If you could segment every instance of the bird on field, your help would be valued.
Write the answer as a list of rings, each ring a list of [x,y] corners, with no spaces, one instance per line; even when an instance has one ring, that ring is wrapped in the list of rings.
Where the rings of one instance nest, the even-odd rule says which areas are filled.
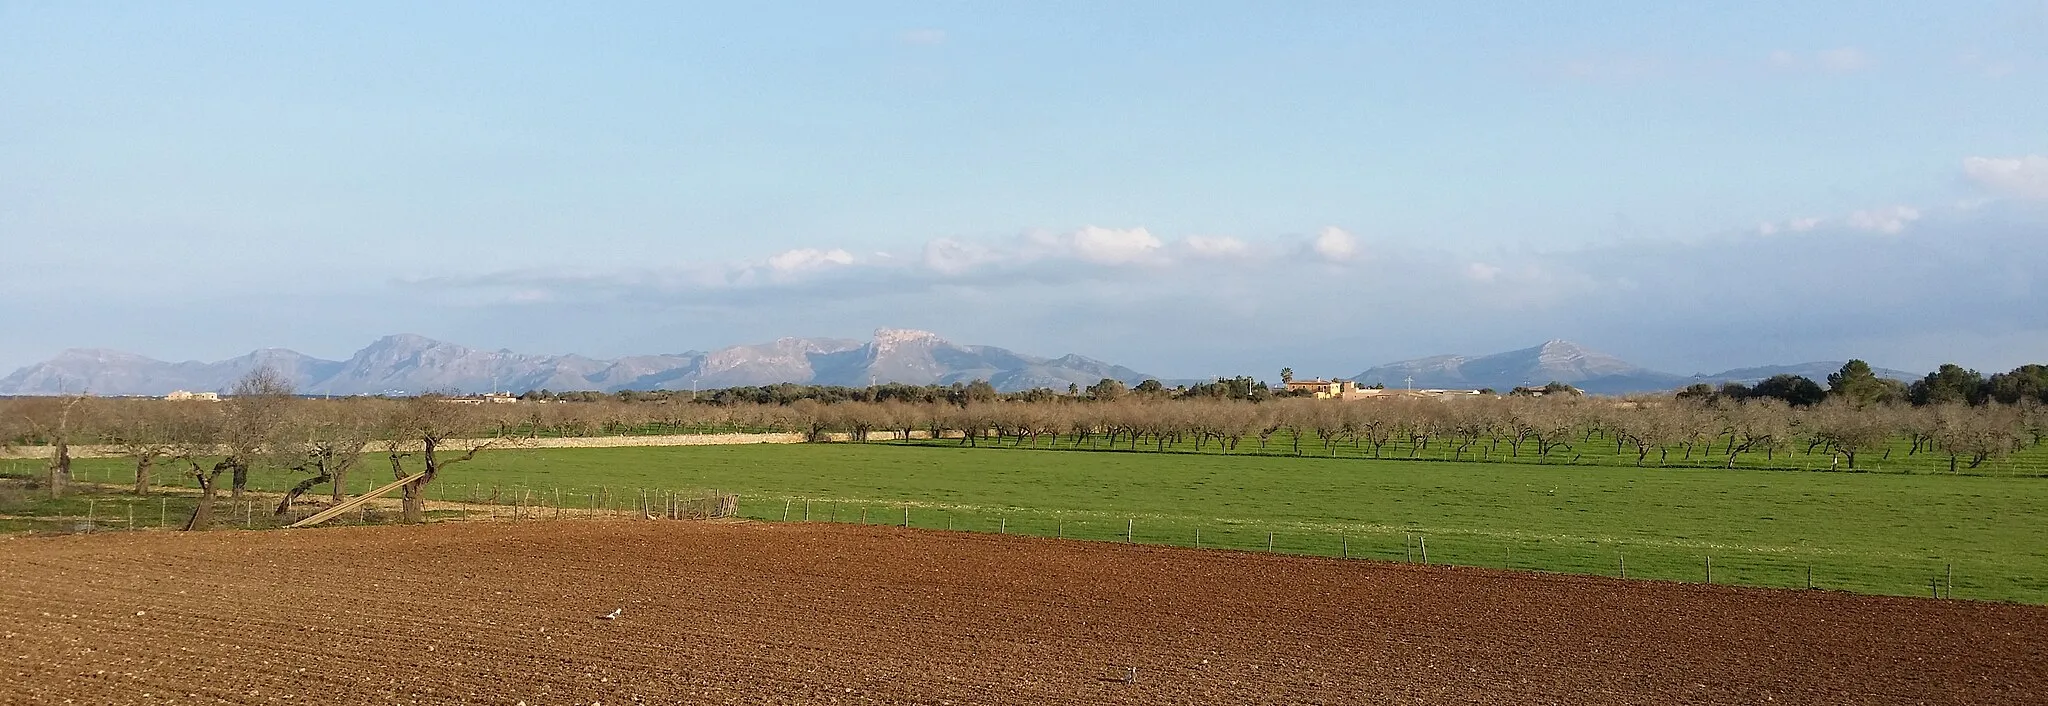
[[[623,608],[615,609],[615,610],[608,614],[600,617],[601,619],[614,620],[622,614]]]

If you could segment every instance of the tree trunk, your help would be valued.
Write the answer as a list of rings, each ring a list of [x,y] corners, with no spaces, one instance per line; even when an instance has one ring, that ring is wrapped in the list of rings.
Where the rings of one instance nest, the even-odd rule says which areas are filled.
[[[145,495],[150,492],[152,481],[152,469],[154,456],[145,455],[138,458],[133,492],[137,495]]]
[[[248,468],[246,463],[236,463],[233,467],[231,477],[231,500],[239,501],[246,490],[248,478]]]
[[[342,470],[337,470],[329,473],[331,480],[330,496],[333,503],[338,504],[344,501],[346,493],[346,471]]]
[[[274,513],[281,516],[287,513],[292,502],[316,485],[333,480],[330,475],[324,473],[318,476],[304,480],[288,489]]]
[[[47,484],[50,497],[54,499],[62,496],[65,487],[70,481],[71,456],[67,439],[60,439],[56,442],[54,454],[48,466],[48,480]]]
[[[217,467],[212,473],[198,472],[194,474],[201,488],[194,510],[183,529],[187,531],[197,531],[209,529],[211,522],[215,497],[215,481],[221,468]]]

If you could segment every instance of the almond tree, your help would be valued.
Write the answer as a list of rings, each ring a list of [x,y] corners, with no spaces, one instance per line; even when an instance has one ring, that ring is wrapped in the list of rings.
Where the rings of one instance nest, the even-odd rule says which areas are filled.
[[[213,404],[204,402],[128,402],[109,409],[107,414],[105,439],[135,463],[133,494],[146,495],[151,491],[155,466],[159,460],[171,458],[181,445],[181,431],[179,427],[188,415],[180,407],[198,404]]]
[[[90,407],[84,404],[89,397],[81,394],[56,399],[42,405],[30,405],[22,416],[23,423],[30,434],[43,440],[51,447],[51,454],[46,465],[45,487],[50,498],[61,497],[66,486],[70,483],[72,462],[71,447],[82,431]]]
[[[339,403],[312,403],[299,406],[283,424],[284,432],[279,435],[281,448],[280,455],[296,459],[290,470],[312,474],[286,491],[275,512],[284,515],[296,499],[322,483],[330,484],[330,500],[337,505],[344,501],[348,474],[362,459],[376,432],[376,414],[368,402],[343,402]]]
[[[396,481],[409,478],[403,459],[417,456],[420,462],[420,477],[402,486],[404,522],[419,523],[425,521],[425,491],[447,466],[472,460],[481,452],[491,447],[512,445],[517,442],[483,405],[463,404],[436,397],[422,397],[406,401],[391,411],[383,423],[386,453]],[[443,454],[458,449],[461,455],[447,456]]]
[[[280,441],[277,435],[296,400],[292,384],[272,367],[264,366],[253,370],[237,381],[229,398],[221,403],[225,414],[219,434],[225,455],[222,462],[231,474],[231,499],[239,500],[246,489],[251,468],[276,459]]]
[[[1859,409],[1846,400],[1834,399],[1815,406],[1808,417],[1815,440],[1824,443],[1832,453],[1846,460],[1849,469],[1855,469],[1858,453],[1881,447],[1891,438],[1893,425],[1882,407]]]

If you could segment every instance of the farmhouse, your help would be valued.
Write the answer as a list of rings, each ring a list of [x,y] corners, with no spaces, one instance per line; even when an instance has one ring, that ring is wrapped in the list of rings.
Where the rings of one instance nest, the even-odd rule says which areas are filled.
[[[183,390],[174,390],[166,395],[164,399],[170,401],[205,401],[218,402],[221,398],[217,392],[194,392]]]
[[[1289,380],[1285,384],[1288,391],[1298,393],[1306,392],[1312,394],[1317,399],[1343,399],[1360,395],[1365,389],[1354,382],[1346,380],[1335,380],[1314,379],[1310,380]]]

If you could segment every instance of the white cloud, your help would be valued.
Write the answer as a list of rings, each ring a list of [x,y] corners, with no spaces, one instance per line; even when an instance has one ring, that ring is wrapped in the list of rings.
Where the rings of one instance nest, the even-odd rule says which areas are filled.
[[[905,44],[923,46],[933,46],[945,43],[949,37],[943,29],[929,28],[906,30],[899,37],[900,41]]]
[[[1117,229],[1088,226],[1067,236],[1065,240],[1077,258],[1089,262],[1100,264],[1127,264],[1151,260],[1164,247],[1164,243],[1144,228]]]
[[[1862,50],[1851,47],[1843,47],[1819,52],[1817,59],[1820,66],[1826,70],[1836,72],[1851,72],[1868,68],[1873,63],[1871,58]]]
[[[1313,242],[1312,248],[1315,253],[1330,261],[1343,261],[1353,259],[1358,253],[1358,242],[1355,236],[1337,227],[1330,226],[1322,229]]]
[[[1841,47],[1807,54],[1791,50],[1780,49],[1770,52],[1766,57],[1766,62],[1771,68],[1783,71],[1794,71],[1815,70],[1834,73],[1848,73],[1870,68],[1874,63],[1872,57],[1861,49],[1850,47]]]
[[[1997,195],[2030,200],[2048,200],[2048,156],[2030,155],[2029,156],[2000,158],[1972,157],[1964,160],[1964,172],[1967,178],[1981,187]]]
[[[1250,249],[1249,245],[1240,239],[1226,236],[1191,236],[1180,241],[1181,247],[1194,257],[1203,258],[1224,258],[1240,256],[1249,253]]]
[[[1892,206],[1883,208],[1858,211],[1848,214],[1844,224],[1853,229],[1886,234],[1896,234],[1901,232],[1911,223],[1921,217],[1920,210],[1907,206]]]
[[[1492,282],[1504,271],[1498,266],[1482,262],[1473,262],[1466,266],[1465,275],[1472,280],[1483,282]]]
[[[1786,225],[1787,229],[1793,232],[1806,232],[1811,231],[1818,227],[1825,222],[1824,219],[1816,217],[1804,217],[1789,220]]]
[[[958,275],[998,259],[997,255],[992,250],[974,243],[947,238],[940,238],[927,242],[923,254],[923,265],[929,269],[947,275]]]
[[[812,248],[803,248],[785,251],[767,259],[768,266],[777,273],[793,273],[811,271],[837,266],[851,265],[855,260],[850,253],[842,249],[823,250]]]

